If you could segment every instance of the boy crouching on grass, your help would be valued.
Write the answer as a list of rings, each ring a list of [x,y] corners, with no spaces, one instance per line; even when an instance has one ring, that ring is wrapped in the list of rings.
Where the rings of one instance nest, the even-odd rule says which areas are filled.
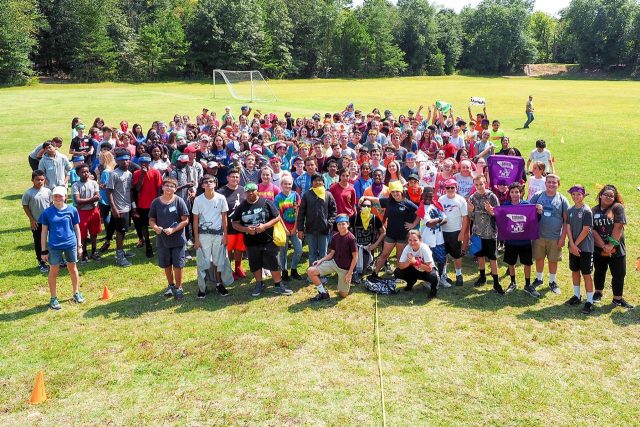
[[[189,212],[186,204],[183,199],[175,195],[178,184],[175,179],[167,178],[164,182],[162,188],[163,192],[161,196],[153,200],[149,213],[149,225],[157,235],[157,243],[158,263],[159,267],[164,269],[168,283],[168,287],[164,293],[165,298],[172,296],[180,301],[184,295],[182,287],[182,272],[185,265],[186,245],[185,228],[189,222]]]
[[[350,288],[352,277],[358,258],[358,253],[355,236],[348,231],[349,223],[349,216],[342,214],[337,216],[336,221],[338,232],[334,234],[328,247],[329,251],[327,255],[314,262],[307,272],[310,279],[316,286],[318,294],[313,300],[318,301],[325,300],[330,298],[329,294],[321,282],[320,276],[328,275],[332,273],[336,273],[338,277],[338,295],[344,298],[348,296]]]
[[[569,258],[569,266],[572,273],[572,278],[574,295],[564,303],[569,306],[577,305],[581,303],[580,283],[580,274],[584,278],[586,294],[586,301],[581,313],[589,314],[594,310],[593,299],[594,290],[592,276],[594,244],[593,229],[593,217],[592,212],[584,203],[584,199],[587,195],[585,189],[582,185],[575,185],[568,190],[575,205],[568,210],[568,217],[565,225],[568,238]]]

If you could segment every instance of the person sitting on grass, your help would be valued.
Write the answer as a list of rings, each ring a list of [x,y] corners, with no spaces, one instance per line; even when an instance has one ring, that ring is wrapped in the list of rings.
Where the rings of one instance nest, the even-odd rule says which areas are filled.
[[[486,189],[486,180],[484,176],[477,176],[474,180],[475,192],[469,199],[468,206],[469,214],[472,218],[473,222],[472,234],[480,237],[481,241],[481,250],[475,254],[478,262],[478,267],[480,275],[479,279],[474,284],[475,288],[486,284],[485,259],[489,259],[494,291],[501,295],[505,293],[499,282],[498,276],[497,259],[497,228],[495,222],[492,217],[494,216],[494,207],[499,205],[498,199],[494,193]]]
[[[437,287],[439,279],[439,275],[437,270],[434,266],[431,250],[427,244],[422,242],[419,231],[415,230],[410,230],[408,236],[408,245],[404,248],[398,262],[398,266],[394,272],[394,276],[398,279],[406,282],[405,291],[411,291],[418,279],[424,280],[429,283],[430,287],[429,297],[434,298],[437,296]]]
[[[33,186],[24,193],[22,199],[22,203],[24,211],[29,220],[33,237],[35,253],[38,264],[39,271],[42,273],[49,273],[49,267],[42,259],[42,249],[41,242],[42,224],[38,223],[38,219],[44,210],[48,208],[51,204],[52,196],[51,191],[45,185],[45,172],[37,169],[32,172],[32,180]]]
[[[328,292],[322,283],[321,277],[334,273],[338,276],[338,295],[344,298],[348,296],[350,288],[352,277],[358,258],[358,253],[355,237],[349,231],[349,217],[345,214],[341,214],[336,217],[336,225],[339,231],[332,236],[327,255],[315,261],[307,272],[308,276],[317,289],[319,294],[313,300],[318,301],[329,299],[330,297]]]
[[[581,273],[584,280],[587,300],[584,305],[582,313],[589,314],[594,310],[593,299],[594,289],[592,277],[594,244],[593,227],[593,214],[590,208],[585,206],[584,201],[586,194],[585,188],[581,185],[575,185],[568,190],[574,202],[574,206],[568,209],[568,216],[565,226],[568,239],[569,259],[569,267],[572,273],[572,278],[574,295],[564,303],[569,306],[581,304],[580,281]]]
[[[508,270],[510,277],[510,283],[505,293],[511,293],[517,288],[515,272],[516,264],[519,258],[520,263],[524,265],[525,289],[530,293],[531,277],[531,268],[533,264],[532,249],[532,244],[531,240],[506,240],[504,243],[504,261],[508,266]],[[509,185],[509,198],[503,205],[510,205],[529,204],[527,201],[522,199],[524,192],[524,187],[519,183],[515,182]]]
[[[149,212],[149,224],[157,236],[156,241],[159,267],[163,269],[168,282],[168,286],[164,293],[165,298],[173,296],[176,300],[181,300],[184,296],[182,285],[183,270],[186,259],[186,243],[185,228],[189,221],[189,211],[184,200],[175,194],[178,186],[177,180],[168,177],[164,182],[162,188],[163,192],[161,196],[152,201]]]
[[[76,303],[83,303],[84,299],[79,290],[79,276],[76,263],[82,254],[82,245],[79,225],[80,219],[77,209],[66,204],[67,191],[65,186],[57,186],[52,190],[53,200],[53,205],[45,209],[40,216],[38,221],[42,226],[41,240],[42,258],[43,262],[49,262],[50,266],[48,277],[48,282],[51,296],[49,306],[53,311],[62,309],[57,297],[57,278],[62,260],[62,254],[64,253],[73,289],[73,298]],[[45,249],[48,242],[48,250]]]

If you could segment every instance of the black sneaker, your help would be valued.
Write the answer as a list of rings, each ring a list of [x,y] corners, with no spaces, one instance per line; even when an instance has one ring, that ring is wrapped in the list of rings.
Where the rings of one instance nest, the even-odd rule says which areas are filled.
[[[622,298],[619,300],[613,299],[612,302],[613,305],[616,306],[628,309],[632,309],[635,307],[634,306],[630,304],[625,300]]]
[[[197,294],[197,299],[205,299],[206,295],[206,293],[200,290],[199,290]]]
[[[413,286],[414,285],[411,285],[407,284],[403,289],[408,292],[412,290]]]
[[[504,289],[503,288],[500,284],[497,283],[493,285],[493,287],[494,291],[501,295],[504,295],[505,293]]]
[[[153,250],[151,247],[147,247],[145,251],[145,254],[147,258],[153,258],[154,255]]]
[[[285,281],[289,281],[289,275],[287,270],[283,270],[282,273],[282,280]]]
[[[373,280],[379,279],[379,275],[375,271],[373,272],[368,276],[370,280],[371,279],[375,279]]]
[[[274,291],[279,294],[289,296],[293,294],[293,291],[289,289],[285,286],[283,282],[280,282],[280,284],[276,286],[275,285]]]
[[[594,303],[601,302],[603,296],[601,292],[597,291],[595,291],[593,297],[593,301]]]
[[[478,278],[474,284],[473,286],[476,287],[480,287],[485,285],[486,283],[486,279],[484,278]]]
[[[182,300],[184,297],[184,292],[182,288],[177,288],[175,289],[174,298],[177,300]]]
[[[224,297],[227,296],[228,296],[229,292],[224,285],[225,284],[219,283],[216,285],[216,289],[220,295]]]
[[[164,292],[163,295],[165,298],[169,298],[173,296],[175,292],[175,285],[169,285]]]
[[[535,289],[543,284],[542,280],[540,280],[536,278],[532,283],[530,286],[531,288]]]
[[[574,295],[563,304],[567,306],[572,306],[576,305],[581,304],[581,298],[576,296],[577,295]]]
[[[505,292],[508,294],[511,293],[517,289],[517,286],[515,282],[511,282]]]
[[[292,269],[291,272],[290,277],[295,280],[300,281],[304,280],[303,279],[299,274],[297,270],[298,269]]]
[[[464,285],[463,276],[461,275],[457,275],[459,276],[456,276],[455,286],[462,286]]]
[[[524,291],[526,292],[532,296],[536,298],[538,298],[540,297],[540,293],[531,285],[527,286],[525,284]]]
[[[431,298],[436,298],[437,296],[437,287],[432,287],[432,288],[428,295],[430,299]]]
[[[326,292],[324,293],[318,293],[313,299],[312,297],[312,301],[321,301],[330,299],[330,295]]]
[[[43,261],[39,263],[39,267],[38,267],[40,272],[46,274],[48,274],[50,269],[48,265],[44,262]]]
[[[561,291],[557,283],[555,281],[549,283],[549,287],[552,292],[556,294],[560,294],[561,292]]]
[[[589,314],[593,312],[594,308],[594,304],[590,302],[585,302],[585,303],[581,311],[584,314]]]
[[[258,282],[254,287],[254,288],[251,295],[254,297],[260,296],[260,295],[264,292],[265,286],[263,282]]]

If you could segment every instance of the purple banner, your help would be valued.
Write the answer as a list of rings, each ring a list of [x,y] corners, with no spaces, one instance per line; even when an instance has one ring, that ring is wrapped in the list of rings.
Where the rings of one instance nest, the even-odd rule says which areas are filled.
[[[523,176],[524,164],[524,159],[519,156],[493,155],[488,157],[487,161],[487,165],[489,173],[489,178],[491,186],[500,185],[508,185],[514,182],[519,182]]]
[[[529,204],[521,204],[517,205],[506,205],[495,207],[494,210],[495,218],[498,230],[498,240],[534,240],[539,237],[538,230],[538,219],[535,205]]]

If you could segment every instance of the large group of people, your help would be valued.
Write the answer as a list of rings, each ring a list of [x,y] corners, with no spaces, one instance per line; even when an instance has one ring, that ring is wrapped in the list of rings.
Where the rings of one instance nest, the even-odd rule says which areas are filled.
[[[463,258],[474,257],[478,269],[474,287],[483,287],[487,284],[486,262],[495,293],[503,295],[515,292],[517,261],[524,266],[524,291],[539,299],[546,259],[549,291],[559,295],[558,263],[567,247],[574,294],[565,304],[582,304],[581,279],[585,289],[583,313],[588,314],[603,297],[607,273],[611,278],[614,305],[632,308],[623,297],[626,264],[624,230],[626,222],[623,200],[614,184],[600,188],[594,208],[585,206],[586,188],[577,183],[562,191],[555,161],[544,140],[538,140],[529,154],[513,148],[499,121],[489,119],[485,105],[474,115],[468,107],[468,118],[455,115],[451,106],[437,104],[396,116],[392,111],[374,109],[366,114],[350,104],[341,111],[304,117],[260,112],[243,105],[237,115],[227,106],[221,117],[205,108],[194,119],[177,113],[170,122],[154,121],[146,132],[140,124],[109,126],[98,116],[90,126],[77,116],[71,123],[71,140],[67,154],[61,136],[37,145],[29,155],[33,186],[25,192],[21,202],[31,225],[38,268],[48,275],[51,309],[60,309],[56,285],[59,268],[69,268],[75,301],[82,304],[77,263],[100,262],[115,242],[115,265],[129,268],[134,254],[125,248],[125,233],[135,228],[137,245],[165,271],[167,281],[164,296],[183,299],[183,268],[195,257],[198,298],[205,298],[210,289],[225,297],[229,285],[248,276],[241,265],[245,257],[255,282],[251,295],[260,296],[271,278],[274,292],[291,296],[291,282],[304,280],[299,269],[303,257],[308,258],[307,280],[317,288],[316,301],[330,299],[327,276],[336,274],[338,296],[347,297],[352,284],[379,280],[385,274],[406,282],[407,292],[421,279],[430,297],[436,297],[439,289],[465,285],[465,277],[477,272],[463,272]],[[515,205],[534,205],[538,234],[528,239],[501,239],[498,210]],[[489,165],[500,156],[521,157],[522,169],[511,182],[496,180]],[[499,253],[508,269],[509,283],[506,289],[499,283]],[[533,120],[532,96],[526,104],[527,128]]]

